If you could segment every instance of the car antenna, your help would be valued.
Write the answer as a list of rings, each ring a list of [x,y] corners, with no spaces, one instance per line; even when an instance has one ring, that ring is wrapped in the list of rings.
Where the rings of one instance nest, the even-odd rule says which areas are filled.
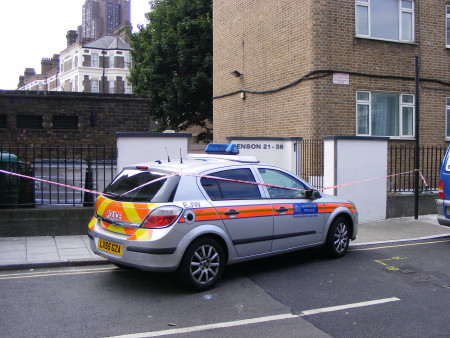
[[[170,161],[170,159],[169,154],[166,146],[165,148],[168,160],[169,163]]]
[[[181,147],[180,149],[180,163],[183,164],[182,153]]]

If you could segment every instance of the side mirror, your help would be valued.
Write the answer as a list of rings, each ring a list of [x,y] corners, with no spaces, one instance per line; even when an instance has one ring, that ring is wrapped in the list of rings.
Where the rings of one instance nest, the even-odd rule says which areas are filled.
[[[306,199],[309,199],[314,200],[322,197],[319,191],[313,189],[311,190],[307,190],[305,196]]]

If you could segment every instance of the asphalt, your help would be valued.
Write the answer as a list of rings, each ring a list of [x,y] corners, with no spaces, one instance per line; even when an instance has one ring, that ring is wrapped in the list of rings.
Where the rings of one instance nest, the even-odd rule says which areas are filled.
[[[0,270],[30,269],[48,267],[77,266],[107,264],[107,260],[94,254],[90,249],[88,235],[78,235],[76,236],[45,236],[23,237],[0,237]],[[349,246],[355,246],[437,238],[450,236],[450,228],[438,224],[436,215],[423,215],[416,220],[412,217],[395,218],[371,222],[360,223],[357,239],[351,242]]]

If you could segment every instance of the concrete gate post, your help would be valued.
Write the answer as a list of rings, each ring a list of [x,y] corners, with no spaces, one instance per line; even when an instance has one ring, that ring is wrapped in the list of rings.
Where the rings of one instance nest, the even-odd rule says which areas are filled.
[[[350,200],[355,204],[358,210],[360,222],[379,220],[386,218],[387,193],[387,146],[389,138],[381,137],[328,136],[323,138],[324,142],[324,187],[334,187],[323,192]],[[335,187],[337,185],[368,180],[383,177],[383,178],[366,182],[353,184],[341,187]]]
[[[184,158],[188,152],[192,133],[150,133],[144,132],[128,133],[116,133],[118,154],[117,155],[117,170],[119,172],[126,166],[159,160],[167,160],[168,156],[172,159],[180,159],[180,155]]]

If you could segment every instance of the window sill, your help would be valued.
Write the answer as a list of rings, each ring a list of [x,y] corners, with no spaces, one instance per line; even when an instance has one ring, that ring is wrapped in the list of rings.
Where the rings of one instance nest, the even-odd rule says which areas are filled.
[[[413,41],[408,41],[394,40],[378,38],[371,37],[367,36],[355,35],[355,38],[360,39],[367,40],[371,40],[384,42],[388,42],[401,44],[417,46],[419,44]],[[448,47],[449,49],[450,47],[450,46]]]
[[[389,137],[391,141],[415,141],[415,137],[402,137],[393,136]]]
[[[357,135],[355,136],[368,137],[372,137],[377,138],[375,137],[384,138],[389,138],[390,141],[415,141],[415,137],[408,137],[390,136],[386,136],[368,135]],[[445,139],[448,141],[450,141],[450,138]]]

